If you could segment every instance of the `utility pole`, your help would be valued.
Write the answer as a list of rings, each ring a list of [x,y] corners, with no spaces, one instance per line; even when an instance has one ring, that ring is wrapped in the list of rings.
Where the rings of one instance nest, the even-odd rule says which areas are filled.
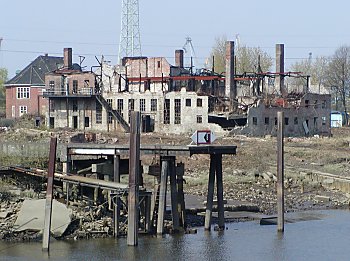
[[[1,50],[2,52],[1,46],[2,48],[2,43],[3,39],[4,38],[0,37],[0,68],[2,68],[2,53]]]
[[[139,0],[122,0],[121,26],[120,41],[119,45],[118,62],[120,63],[121,59],[125,57],[130,57],[141,56],[141,43],[140,39],[139,16]]]

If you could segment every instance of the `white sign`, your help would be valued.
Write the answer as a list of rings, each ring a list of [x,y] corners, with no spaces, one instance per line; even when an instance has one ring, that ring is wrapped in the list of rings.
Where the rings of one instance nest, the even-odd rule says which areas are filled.
[[[214,134],[211,130],[197,130],[192,136],[192,141],[196,144],[200,145],[201,144],[211,144],[216,138]]]

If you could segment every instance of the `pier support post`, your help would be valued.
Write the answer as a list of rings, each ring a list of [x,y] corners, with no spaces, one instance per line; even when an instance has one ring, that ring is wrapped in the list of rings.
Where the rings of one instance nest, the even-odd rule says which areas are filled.
[[[57,142],[57,138],[51,138],[50,144],[49,163],[47,182],[47,191],[46,195],[45,212],[44,227],[43,236],[42,249],[45,251],[49,251],[50,232],[51,226],[52,214],[53,192],[53,182],[55,169],[56,155]]]
[[[217,154],[213,157],[215,157],[216,169],[217,191],[218,214],[218,218],[219,218],[218,222],[219,230],[224,230],[225,226],[224,214],[224,210],[223,191],[223,184],[222,165],[222,154]]]
[[[215,158],[213,154],[210,154],[210,165],[209,178],[208,185],[207,202],[206,206],[205,223],[205,230],[206,230],[210,231],[211,227],[212,212],[213,202],[214,189],[215,177]]]
[[[138,211],[139,189],[139,184],[138,182],[139,172],[140,148],[140,112],[134,110],[131,114],[130,139],[129,160],[129,183],[128,206],[128,223],[127,244],[130,246],[136,246],[138,243]]]
[[[177,179],[178,199],[178,210],[179,214],[180,224],[183,228],[186,228],[187,226],[186,221],[185,202],[183,187],[184,178],[183,180],[184,172],[184,163],[178,163],[176,169],[177,175]]]
[[[278,112],[277,115],[278,121],[277,144],[277,207],[278,217],[277,224],[278,232],[283,232],[284,230],[284,113],[282,112]]]
[[[178,202],[177,179],[176,181],[176,170],[175,161],[176,163],[175,157],[171,157],[169,160],[170,179],[171,197],[171,206],[172,212],[173,230],[175,231],[179,231],[180,227],[179,221]]]
[[[120,200],[118,196],[114,196],[116,197],[112,200],[114,202],[113,206],[114,212],[113,210],[114,216],[114,235],[115,237],[119,237],[120,233],[119,229],[120,217]],[[115,152],[114,157],[114,181],[120,183],[120,155],[117,155]]]
[[[160,183],[159,200],[158,216],[157,223],[157,234],[161,236],[164,232],[164,219],[166,208],[166,198],[167,184],[167,180],[169,169],[169,163],[170,165],[169,157],[165,156],[161,157],[161,179]]]

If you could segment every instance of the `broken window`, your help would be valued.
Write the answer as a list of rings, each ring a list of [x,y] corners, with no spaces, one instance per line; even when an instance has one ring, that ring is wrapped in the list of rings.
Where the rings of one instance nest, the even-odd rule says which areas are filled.
[[[164,106],[164,119],[163,123],[166,124],[170,124],[170,99],[165,99]]]
[[[50,90],[54,90],[55,86],[55,81],[51,81],[53,80],[49,81],[49,88]]]
[[[197,123],[202,123],[203,122],[202,117],[202,115],[197,115]]]
[[[75,94],[78,92],[78,81],[77,80],[73,80],[73,88],[72,93]]]
[[[294,117],[294,125],[298,125],[298,118],[296,117]]]
[[[145,100],[146,99],[140,99],[140,110],[141,112],[145,112],[146,111]]]
[[[86,88],[90,87],[90,81],[88,80],[84,80],[84,87]]]
[[[96,124],[102,124],[102,105],[100,103],[96,103]]]
[[[151,110],[152,112],[157,111],[157,99],[151,99]]]
[[[85,127],[89,127],[89,117],[85,117],[84,124]]]
[[[253,125],[257,125],[257,117],[253,117],[252,119],[253,121]]]
[[[107,102],[112,109],[113,107],[113,99],[106,99]]]
[[[133,99],[129,99],[128,103],[128,107],[129,111],[134,111],[135,104],[135,100]]]
[[[284,121],[285,119],[285,125],[289,125],[289,118],[287,117],[285,117]]]
[[[326,117],[324,115],[322,118],[322,124],[323,126],[326,125]]]
[[[269,125],[269,117],[265,117],[265,125]]]
[[[77,99],[76,99],[72,100],[72,102],[73,112],[77,112],[78,110],[78,103]]]
[[[314,117],[314,128],[317,128],[318,127],[317,123],[318,121],[318,117]]]
[[[305,107],[308,108],[309,106],[309,100],[305,100]]]
[[[120,115],[123,115],[123,111],[124,107],[123,105],[124,105],[123,101],[125,100],[122,99],[117,99],[117,110]]]
[[[113,121],[113,116],[111,112],[108,112],[108,122],[110,125]]]
[[[274,125],[277,125],[278,124],[278,120],[276,116],[274,119]]]
[[[186,99],[186,107],[191,107],[191,99]]]
[[[159,61],[157,61],[157,67],[160,68],[161,66],[161,62]]]
[[[202,107],[202,100],[203,99],[199,98],[197,100],[197,107]]]
[[[175,99],[175,104],[174,108],[175,112],[175,116],[174,123],[177,124],[181,124],[181,99]]]

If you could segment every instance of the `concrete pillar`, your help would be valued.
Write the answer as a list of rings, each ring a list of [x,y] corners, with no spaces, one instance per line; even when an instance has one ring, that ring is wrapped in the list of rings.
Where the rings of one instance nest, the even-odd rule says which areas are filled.
[[[236,86],[235,88],[234,76],[235,72],[234,71],[234,41],[227,41],[226,44],[226,53],[225,57],[226,61],[226,66],[225,87],[225,95],[231,99],[231,109],[233,105],[233,100],[236,99],[237,93]]]
[[[184,51],[182,50],[175,50],[175,65],[178,67],[183,68],[184,66]]]
[[[276,89],[279,90],[282,96],[286,96],[287,95],[287,91],[284,85],[284,76],[282,75],[280,75],[284,73],[284,44],[276,44],[276,74],[277,72],[276,79]]]

